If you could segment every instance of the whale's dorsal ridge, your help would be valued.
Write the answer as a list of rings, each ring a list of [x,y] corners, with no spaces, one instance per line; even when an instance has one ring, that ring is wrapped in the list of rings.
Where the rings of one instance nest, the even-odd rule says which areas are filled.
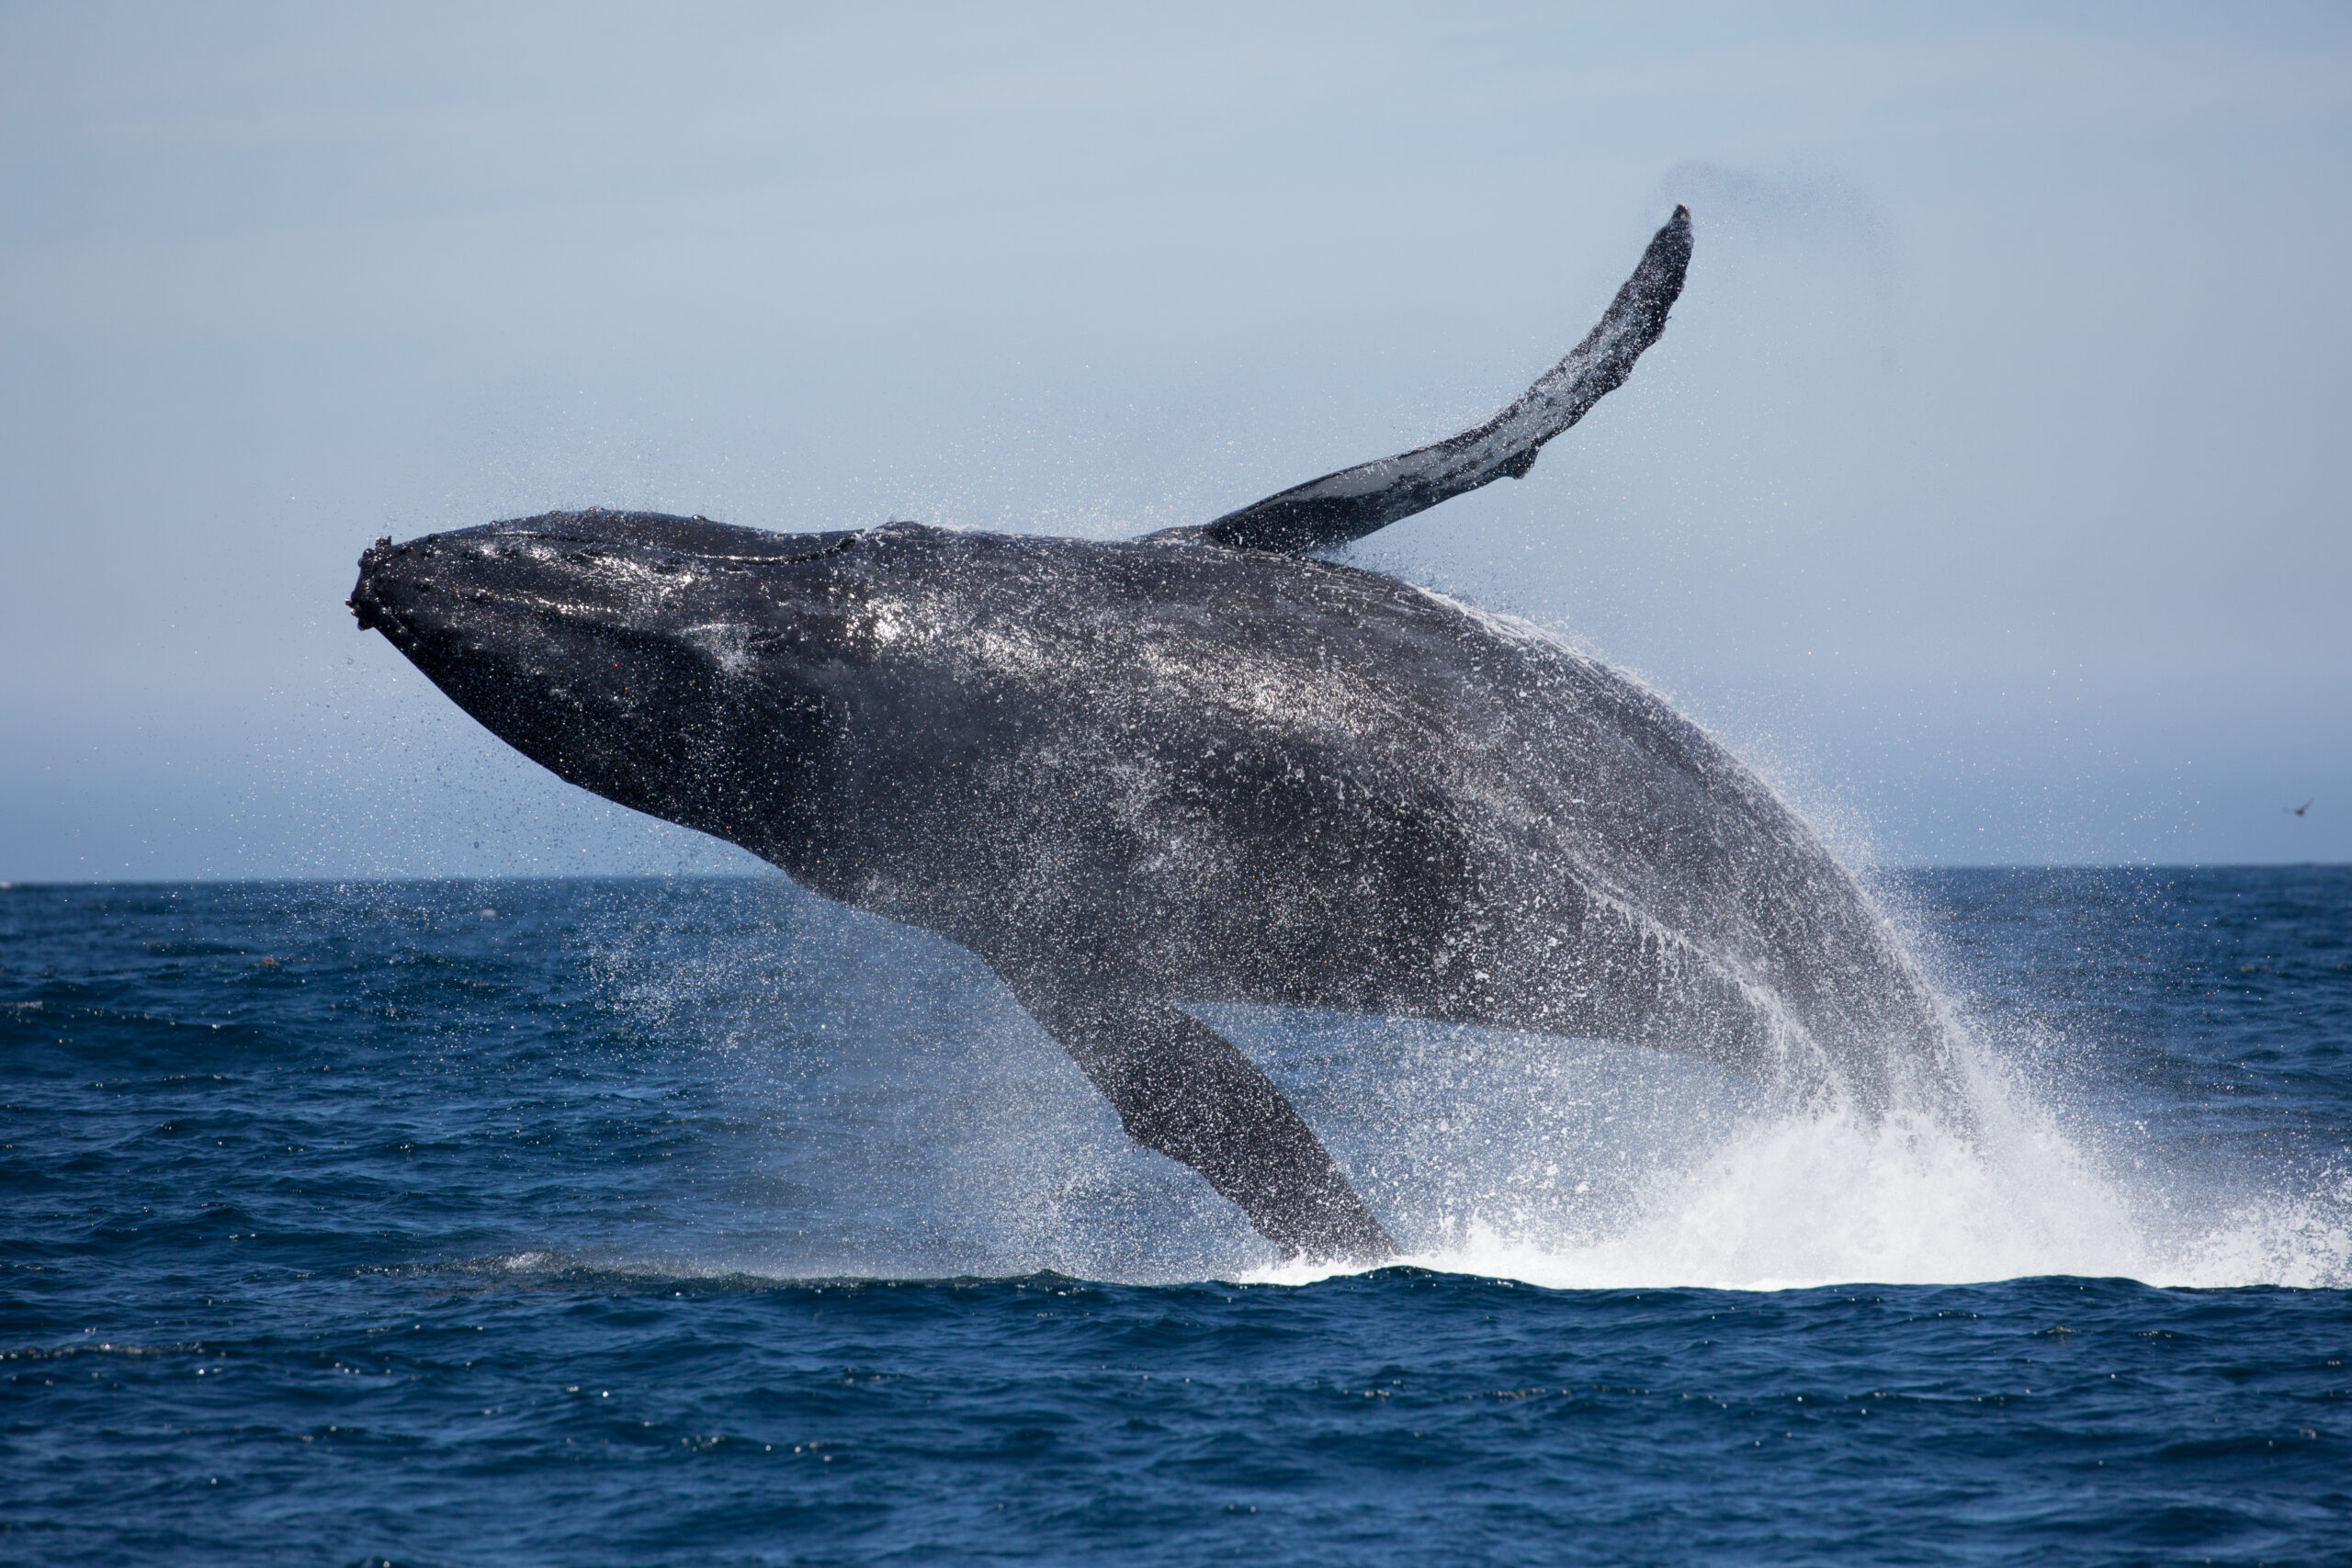
[[[1202,525],[1166,530],[1156,536],[1294,555],[1343,544],[1503,477],[1521,478],[1531,469],[1543,445],[1577,423],[1602,397],[1624,382],[1640,355],[1661,336],[1669,310],[1681,291],[1693,244],[1688,207],[1677,206],[1602,318],[1581,343],[1513,402],[1483,423],[1420,448],[1328,474]]]

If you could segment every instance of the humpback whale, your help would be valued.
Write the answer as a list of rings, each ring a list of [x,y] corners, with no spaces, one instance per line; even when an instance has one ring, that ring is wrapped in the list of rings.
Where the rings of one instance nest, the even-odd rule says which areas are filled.
[[[1484,423],[1430,446],[1322,477],[1203,524],[1111,543],[903,524],[786,535],[692,517],[591,510],[495,523],[368,548],[348,605],[480,723],[564,779],[614,801],[741,844],[823,896],[934,932],[980,956],[1108,1100],[1132,1138],[1195,1169],[1289,1257],[1376,1262],[1396,1247],[1312,1130],[1261,1070],[1187,1007],[1240,1001],[1473,1023],[1691,1052],[1800,1097],[1832,1097],[1869,1115],[1950,1080],[1951,1040],[1928,989],[1860,889],[1801,819],[1724,749],[1641,683],[1527,626],[1317,554],[1533,464],[1540,449],[1626,379],[1680,293],[1692,243],[1688,210],[1678,207],[1591,333],[1521,396]]]

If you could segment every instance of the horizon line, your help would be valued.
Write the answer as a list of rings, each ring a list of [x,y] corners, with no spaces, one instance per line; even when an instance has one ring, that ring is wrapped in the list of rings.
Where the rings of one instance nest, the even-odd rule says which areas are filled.
[[[780,869],[698,873],[622,872],[551,874],[361,874],[278,876],[230,876],[0,879],[0,893],[56,888],[229,886],[302,886],[478,884],[783,882],[795,886],[802,886]],[[2101,872],[2183,873],[2268,870],[2352,870],[2352,861],[2300,860],[2227,862],[1981,862],[1888,863],[1853,867],[1857,874],[1964,872]]]

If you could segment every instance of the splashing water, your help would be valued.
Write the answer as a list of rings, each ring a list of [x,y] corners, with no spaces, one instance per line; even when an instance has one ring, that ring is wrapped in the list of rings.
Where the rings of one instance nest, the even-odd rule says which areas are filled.
[[[1472,1214],[1454,1237],[1408,1258],[1415,1265],[1568,1290],[1667,1286],[1770,1291],[1846,1282],[1955,1283],[2056,1275],[2131,1278],[2149,1284],[2215,1288],[2267,1283],[2336,1288],[2352,1281],[2352,1179],[2301,1198],[2255,1197],[2183,1213],[2162,1197],[2146,1215],[2119,1182],[2101,1174],[2044,1118],[2023,1117],[1979,1144],[1900,1119],[1870,1128],[1836,1117],[1757,1122],[1692,1169],[1663,1174],[1623,1223],[1542,1232]],[[1251,1280],[1303,1282],[1331,1271],[1293,1266],[1250,1272]]]
[[[2344,1090],[2327,1068],[2344,1049],[2324,1025],[2281,1044],[2310,1010],[2299,994],[2252,998],[2226,1029],[2211,1017],[2211,980],[2247,963],[2231,931],[2216,946],[2211,907],[2240,895],[2197,883],[2161,891],[2064,874],[1939,874],[1923,885],[1951,908],[1930,934],[1967,982],[1978,1049],[1968,1085],[1973,1123],[1964,1135],[1920,1114],[1876,1122],[1788,1107],[1702,1063],[1605,1043],[1244,1007],[1197,1010],[1257,1059],[1318,1130],[1415,1264],[1561,1288],[1689,1286],[1767,1290],[1841,1282],[1937,1283],[2058,1275],[2123,1277],[2160,1285],[2340,1285],[2352,1280],[2352,1183],[2346,1179]],[[874,969],[854,1000],[811,990],[754,1005],[739,978],[796,942],[775,930],[730,936],[682,972],[672,954],[639,969],[631,1002],[675,1032],[688,1006],[724,1022],[740,1090],[783,1123],[851,1093],[875,1118],[825,1145],[830,1177],[790,1163],[796,1202],[822,1182],[848,1192],[829,1241],[731,1247],[725,1264],[774,1274],[1008,1275],[1046,1269],[1095,1279],[1307,1281],[1332,1270],[1283,1265],[1190,1174],[1135,1149],[1060,1053],[970,966],[960,971],[921,942],[862,921],[854,941]],[[773,1007],[874,1051],[856,1064],[782,1046]],[[875,1204],[912,1213],[952,1191],[959,1210],[953,1226],[879,1237],[863,1221]],[[2313,935],[2288,922],[2246,931],[2290,948]],[[2335,969],[2312,981],[2350,989]]]

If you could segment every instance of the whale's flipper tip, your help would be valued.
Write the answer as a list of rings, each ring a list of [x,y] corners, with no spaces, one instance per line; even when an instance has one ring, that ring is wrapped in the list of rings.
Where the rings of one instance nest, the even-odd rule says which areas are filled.
[[[1679,203],[1645,248],[1640,262],[1602,318],[1581,343],[1515,401],[1483,424],[1413,451],[1344,469],[1284,491],[1188,532],[1202,540],[1225,547],[1297,554],[1346,543],[1499,478],[1525,476],[1543,445],[1576,423],[1605,395],[1627,379],[1636,359],[1661,335],[1668,311],[1681,291],[1693,246],[1689,209]]]

